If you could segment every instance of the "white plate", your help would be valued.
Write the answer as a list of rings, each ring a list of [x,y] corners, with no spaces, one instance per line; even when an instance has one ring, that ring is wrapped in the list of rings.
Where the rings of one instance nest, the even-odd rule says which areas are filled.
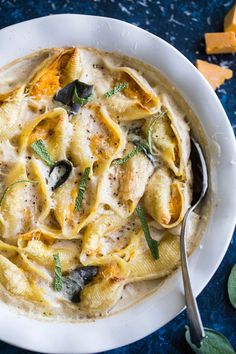
[[[218,205],[214,210],[201,244],[203,247],[196,250],[190,260],[190,267],[194,293],[198,295],[210,280],[223,258],[227,249],[234,229],[236,217],[236,149],[234,135],[226,115],[220,102],[208,83],[185,57],[172,46],[159,38],[139,28],[124,22],[108,18],[68,14],[51,16],[32,20],[8,27],[0,31],[1,54],[0,59],[0,66],[40,48],[60,46],[81,45],[97,47],[110,51],[119,51],[127,55],[136,57],[159,68],[179,90],[201,121],[208,137],[214,136],[221,148],[221,155],[212,170],[212,175],[215,188],[215,201],[218,200]],[[50,353],[91,353],[110,349],[128,344],[142,338],[161,327],[176,316],[184,307],[184,302],[181,275],[179,271],[173,276],[167,280],[162,288],[153,295],[123,312],[116,315],[89,323],[52,323],[33,320],[9,310],[2,305],[0,309],[0,338],[5,341],[21,347],[36,351]]]

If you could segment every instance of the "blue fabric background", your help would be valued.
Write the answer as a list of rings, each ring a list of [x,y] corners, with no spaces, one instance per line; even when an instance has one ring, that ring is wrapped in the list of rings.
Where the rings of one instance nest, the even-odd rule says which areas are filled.
[[[211,62],[229,66],[235,72],[235,76],[219,89],[217,93],[228,115],[233,128],[236,129],[236,102],[235,97],[236,85],[236,67],[235,56],[229,55],[208,56],[205,54],[203,37],[205,32],[215,32],[223,30],[223,17],[234,4],[234,0],[198,0],[194,1],[182,0],[162,0],[158,1],[146,0],[123,0],[119,1],[113,0],[96,0],[92,1],[82,0],[35,1],[27,0],[0,0],[0,28],[22,21],[45,15],[60,13],[78,13],[114,17],[131,23],[148,30],[164,39],[173,45],[185,55],[192,63],[198,58],[207,59]],[[223,262],[210,282],[198,298],[199,305],[204,325],[220,331],[226,335],[236,350],[236,311],[229,303],[226,290],[227,279],[231,268],[236,261],[236,234],[231,243]],[[144,339],[125,347],[107,352],[111,354],[134,354],[138,353],[149,354],[161,353],[166,354],[187,354],[191,352],[184,340],[184,326],[186,322],[186,315],[184,311],[164,327]],[[0,341],[0,354],[30,354],[31,352],[13,347]],[[0,45],[0,55],[4,55],[1,51],[1,42]]]

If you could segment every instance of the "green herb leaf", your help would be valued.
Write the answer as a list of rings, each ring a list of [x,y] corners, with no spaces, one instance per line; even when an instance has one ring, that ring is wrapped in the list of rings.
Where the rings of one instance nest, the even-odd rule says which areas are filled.
[[[72,103],[74,104],[78,104],[82,106],[83,106],[87,103],[92,100],[92,95],[91,95],[86,98],[79,97],[77,91],[75,86],[75,88],[74,93],[72,99]]]
[[[205,328],[205,336],[202,341],[200,348],[199,348],[191,342],[190,334],[188,325],[186,328],[185,337],[192,350],[197,354],[235,354],[235,352],[233,348],[230,343],[225,336],[218,332],[207,328]]]
[[[232,269],[228,279],[228,294],[230,301],[234,308],[236,308],[236,264],[235,264]]]
[[[31,144],[31,147],[41,158],[49,167],[53,167],[54,163],[55,163],[48,153],[45,145],[42,139],[40,139]]]
[[[92,97],[91,94],[92,96],[93,85],[89,85],[76,79],[65,86],[59,90],[57,92],[54,96],[54,100],[63,104],[67,106],[66,109],[70,108],[69,113],[70,116],[78,113],[80,108],[89,101]]]
[[[152,133],[154,127],[158,120],[159,120],[165,115],[166,111],[162,112],[154,116],[149,126],[148,131],[148,144],[150,151],[150,152],[152,155],[156,155],[156,154],[153,150]]]
[[[59,254],[55,254],[53,255],[54,263],[54,270],[55,274],[54,276],[53,287],[55,291],[62,291],[63,287],[63,282],[62,275],[61,264]]]
[[[11,184],[7,187],[3,193],[2,197],[0,199],[0,206],[1,206],[5,199],[6,195],[11,188],[12,190],[12,187],[15,187],[13,186],[19,183],[30,183],[35,184],[39,183],[37,181],[27,180],[19,180],[17,181],[16,181]]]
[[[128,83],[126,82],[122,82],[124,83],[120,83],[112,89],[104,94],[105,97],[108,98],[121,91],[128,87]]]
[[[91,170],[90,167],[85,168],[85,169],[80,181],[79,186],[78,192],[75,204],[75,209],[79,212],[81,208],[82,203],[85,190],[88,182],[90,171]]]
[[[125,163],[130,159],[136,155],[140,152],[142,151],[149,150],[149,148],[146,144],[140,143],[131,151],[123,158],[117,159],[113,161],[113,164],[116,165],[121,165]]]
[[[139,146],[137,145],[142,144],[142,151],[145,155],[151,162],[153,164],[157,163],[156,162],[156,158],[151,154],[150,149],[146,141],[143,139],[144,142],[141,143],[136,140],[133,140],[132,142],[135,146]]]
[[[157,241],[152,239],[150,233],[148,225],[146,219],[145,213],[142,207],[141,206],[137,206],[139,207],[136,207],[136,211],[142,225],[142,227],[145,237],[153,258],[157,260],[159,257],[158,243]]]

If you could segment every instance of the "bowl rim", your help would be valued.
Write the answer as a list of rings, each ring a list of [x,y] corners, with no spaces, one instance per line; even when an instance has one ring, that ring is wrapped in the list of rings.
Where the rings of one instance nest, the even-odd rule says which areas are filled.
[[[234,134],[225,112],[217,96],[209,84],[188,59],[170,44],[153,34],[126,22],[108,17],[74,14],[59,14],[37,18],[6,27],[0,30],[0,41],[3,45],[2,52],[6,54],[6,58],[0,59],[0,66],[30,52],[36,51],[43,39],[49,44],[54,43],[52,47],[62,43],[60,38],[52,33],[49,29],[57,29],[61,36],[68,36],[67,45],[77,45],[84,41],[98,43],[91,46],[112,51],[119,44],[116,50],[144,61],[159,68],[175,86],[201,120],[205,129],[210,132],[215,132],[215,141],[221,146],[221,155],[217,157],[217,163],[214,168],[213,178],[216,185],[216,195],[219,200],[218,206],[214,210],[214,215],[210,218],[207,229],[203,237],[203,248],[196,249],[190,259],[190,269],[193,280],[193,290],[196,296],[200,293],[214,275],[226,252],[231,239],[236,221],[236,187],[232,184],[236,177],[236,146]],[[45,322],[21,315],[4,305],[0,308],[1,340],[25,349],[47,353],[90,353],[103,351],[129,344],[146,336],[158,329],[168,322],[184,309],[184,301],[180,270],[165,282],[165,286],[160,288],[158,292],[148,297],[124,311],[109,317],[86,323]],[[67,33],[72,29],[81,29],[85,25],[89,33],[83,34]],[[158,58],[149,52],[157,49]],[[9,40],[17,44],[12,47],[8,44]],[[223,216],[219,213],[226,208],[227,212]],[[218,235],[217,242],[213,243],[213,237]],[[227,176],[226,187],[221,186]],[[204,106],[202,102],[207,102],[208,112]],[[221,232],[226,235],[224,239],[220,239]],[[60,32],[62,26],[65,33]],[[93,33],[98,40],[92,38]]]

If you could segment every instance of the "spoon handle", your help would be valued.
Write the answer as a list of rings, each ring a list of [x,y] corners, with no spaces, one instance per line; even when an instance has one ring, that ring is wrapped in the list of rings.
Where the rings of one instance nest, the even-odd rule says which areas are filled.
[[[190,208],[186,213],[182,224],[180,240],[181,262],[183,282],[184,286],[185,298],[187,315],[189,322],[189,327],[191,339],[192,343],[199,347],[200,347],[201,342],[205,335],[204,329],[203,327],[201,318],[196,300],[193,294],[189,274],[188,261],[187,257],[186,244],[186,233],[188,218],[194,208]]]

